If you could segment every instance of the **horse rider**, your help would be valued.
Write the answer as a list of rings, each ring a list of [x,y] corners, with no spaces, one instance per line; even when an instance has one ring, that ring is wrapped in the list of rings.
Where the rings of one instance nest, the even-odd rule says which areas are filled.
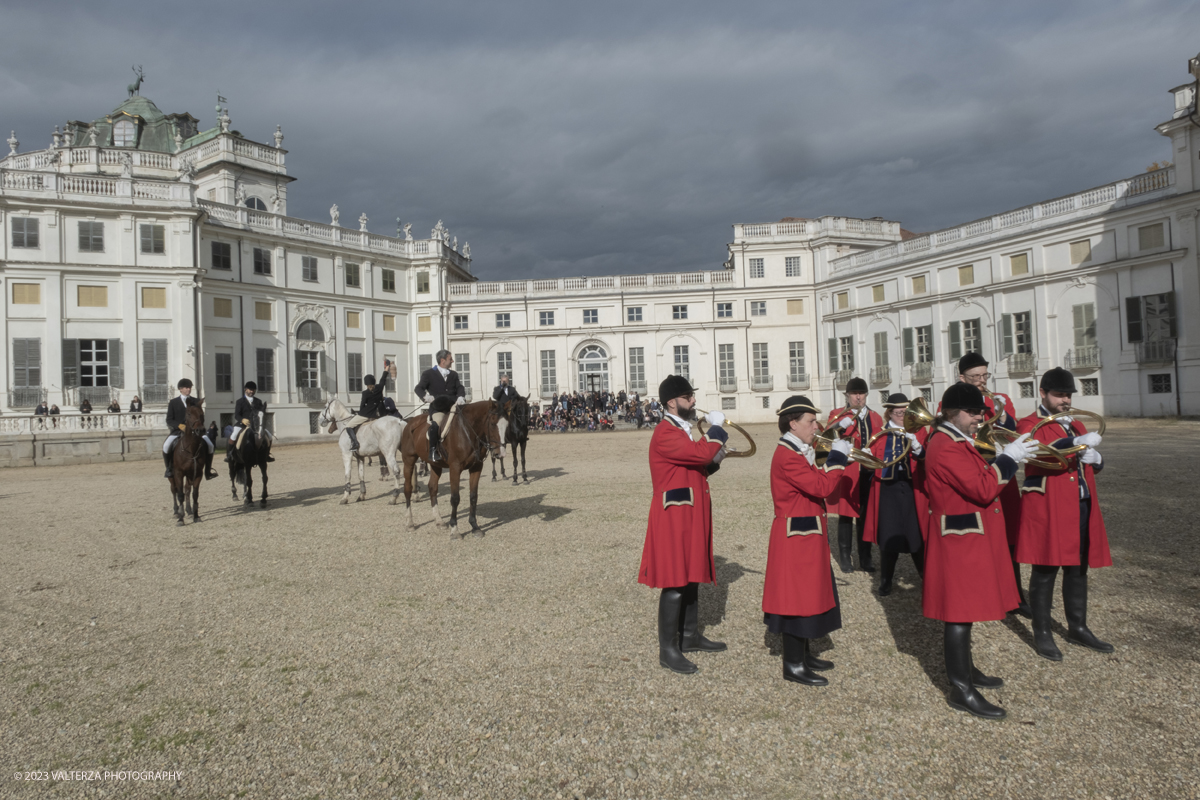
[[[493,393],[493,399],[499,402],[514,399],[519,395],[511,383],[509,376],[506,374],[501,376],[499,385],[494,388]]]
[[[367,374],[363,379],[364,387],[358,413],[344,424],[351,441],[350,452],[355,453],[360,449],[356,431],[359,426],[381,416],[383,412],[384,391],[386,387],[386,381],[378,384],[373,374]],[[385,371],[389,366],[385,360]]]
[[[437,352],[436,359],[437,364],[424,372],[414,390],[419,399],[430,404],[428,415],[429,421],[428,430],[430,461],[443,461],[445,457],[440,447],[440,433],[448,429],[459,407],[466,404],[465,389],[461,384],[457,373],[451,369],[453,362],[453,356],[448,350],[442,349]]]
[[[169,433],[163,447],[163,458],[166,469],[164,477],[171,478],[173,473],[173,449],[186,427],[186,414],[189,407],[200,406],[200,400],[190,396],[193,386],[192,382],[186,378],[181,378],[177,385],[179,396],[171,399],[167,407],[166,422]],[[205,479],[210,480],[219,476],[212,468],[214,444],[207,435],[202,437],[208,449],[205,459]]]
[[[250,427],[252,418],[261,412],[265,412],[265,405],[262,400],[256,397],[257,385],[254,381],[248,381],[244,386],[244,394],[235,404],[234,415],[235,425],[230,434],[224,462],[232,464],[232,450],[241,448],[241,435],[243,430]],[[269,443],[265,461],[274,463],[274,459],[269,453]],[[263,433],[267,438],[268,443],[271,441],[270,434],[264,430]]]

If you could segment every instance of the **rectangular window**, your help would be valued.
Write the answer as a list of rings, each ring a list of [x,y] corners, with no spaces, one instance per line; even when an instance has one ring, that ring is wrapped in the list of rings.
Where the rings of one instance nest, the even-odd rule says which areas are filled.
[[[768,352],[768,343],[752,343],[752,360],[753,376],[756,382],[767,380],[770,376]]]
[[[828,368],[830,373],[834,373],[838,371],[839,367],[839,351],[838,340],[835,338],[828,338]]]
[[[109,385],[109,340],[103,339],[79,339],[78,343],[79,349],[79,385],[86,387],[101,387]]]
[[[346,356],[347,388],[349,392],[359,392],[363,391],[363,353],[347,352]]]
[[[12,248],[39,248],[39,219],[30,217],[12,217]]]
[[[762,404],[762,408],[767,409],[771,408],[770,401],[770,396],[763,396],[761,399]]]
[[[802,315],[804,312],[804,303],[803,299],[787,299],[787,315]]]
[[[885,287],[883,284],[880,284],[872,286],[872,301],[875,303],[885,302]]]
[[[107,290],[108,286],[93,286],[81,285],[77,287],[77,305],[80,307],[108,307]]]
[[[495,328],[511,328],[511,320],[510,313],[505,313],[496,313],[495,318]]]
[[[540,355],[541,377],[541,393],[548,394],[556,390],[557,384],[555,351],[551,350],[541,350]]]
[[[767,306],[766,301],[752,301],[750,305],[750,313],[752,317],[767,316]]]
[[[554,311],[539,311],[539,326],[554,326]]]
[[[41,303],[40,294],[40,284],[36,283],[12,283],[12,301],[14,305],[38,305]]]
[[[726,318],[732,318],[733,314],[733,306],[732,302],[719,302],[716,306],[717,319]]]
[[[1091,239],[1082,240],[1070,243],[1070,264],[1075,265],[1087,262],[1091,260]]]
[[[789,343],[789,375],[794,380],[799,380],[806,374],[805,353],[805,347],[804,342],[796,341]]]
[[[459,376],[460,382],[466,393],[468,400],[471,398],[471,365],[470,354],[464,353],[454,354],[454,367]]]
[[[431,316],[417,316],[418,328],[417,327],[418,332],[431,332]]]
[[[644,387],[645,383],[644,348],[640,347],[631,347],[629,350],[629,378],[631,390],[639,390],[634,387]]]
[[[211,266],[213,269],[226,270],[231,270],[232,266],[231,244],[227,243],[214,241],[211,244]]]
[[[1154,374],[1149,375],[1149,392],[1153,394],[1168,394],[1172,392],[1172,377],[1170,373]]]
[[[1024,253],[1010,256],[1010,274],[1015,277],[1028,274],[1029,268],[1028,254]]]
[[[1035,397],[1034,389],[1034,385],[1032,381],[1018,382],[1019,395],[1023,399],[1029,399]]]
[[[685,345],[678,345],[674,347],[674,374],[682,376],[690,380],[690,371],[689,346]]]
[[[1014,353],[1024,354],[1033,352],[1033,332],[1030,312],[1021,312],[1012,314],[1012,324]]]
[[[301,256],[302,268],[302,280],[312,282],[318,281],[318,271],[317,258],[310,256]]]
[[[958,267],[958,278],[959,286],[967,286],[972,284],[975,282],[973,265],[967,265]]]
[[[907,366],[915,363],[914,329],[910,327],[902,329],[903,364]]]
[[[748,260],[749,266],[749,277],[753,279],[759,279],[764,277],[765,271],[763,258],[751,258]]]
[[[849,292],[840,292],[835,295],[835,310],[843,310],[849,307]]]
[[[1174,292],[1126,298],[1127,334],[1130,343],[1159,341],[1176,338],[1176,321]]]
[[[219,392],[228,392],[232,391],[232,353],[228,352],[217,352],[215,355],[215,376],[216,390]]]
[[[923,399],[927,405],[932,403],[933,393],[932,388],[928,387],[921,387],[921,394]]]
[[[255,304],[255,319],[262,321],[272,321],[272,304],[269,302],[256,301]]]
[[[346,311],[346,327],[349,329],[359,329],[361,324],[361,319],[360,312],[356,311]]]
[[[253,270],[255,274],[268,275],[272,275],[271,260],[271,254],[269,250],[261,248],[253,248]]]
[[[78,223],[78,249],[82,252],[104,252],[104,226],[102,222],[85,221]]]
[[[275,392],[275,351],[270,348],[256,348],[256,381],[259,392]]]
[[[320,387],[320,356],[319,352],[301,351],[295,351],[297,369],[296,374],[297,388],[304,389],[315,389]]]
[[[736,387],[736,375],[734,363],[734,344],[718,344],[718,369],[720,388]]]
[[[948,328],[950,359],[955,362],[967,352],[981,352],[980,329],[980,319],[959,321],[950,322]]]
[[[165,226],[158,224],[140,224],[139,228],[140,234],[140,251],[144,254],[165,254]]]
[[[497,382],[504,377],[508,377],[511,383],[513,373],[512,370],[512,355],[511,351],[497,352]]]
[[[21,388],[41,388],[41,340],[37,338],[16,338],[12,340],[13,346],[13,386]],[[36,405],[36,403],[14,403],[14,405]]]
[[[395,285],[395,270],[385,268],[381,270],[382,291],[392,293],[396,292]]]
[[[386,332],[395,332],[396,328],[396,319],[395,315],[390,315],[384,314],[382,320],[382,330]]]
[[[453,315],[453,330],[468,330],[468,315]]]
[[[673,320],[683,320],[688,319],[687,305],[673,305],[672,308]]]
[[[583,324],[598,324],[598,309],[585,309],[583,312]]]
[[[951,361],[956,361],[962,357],[962,340],[961,323],[957,321],[951,321],[948,326],[949,352]]]
[[[962,340],[964,352],[974,352],[982,354],[982,330],[981,319],[962,320]]]
[[[911,280],[912,294],[917,295],[925,294],[927,290],[926,285],[926,278],[923,274],[916,276],[912,276]]]
[[[922,326],[916,328],[916,353],[918,361],[924,363],[931,363],[934,359],[933,336],[933,331],[932,326]]]
[[[1074,348],[1095,346],[1097,344],[1095,314],[1095,307],[1092,303],[1073,305],[1072,310],[1074,337]]]
[[[853,345],[853,341],[852,337],[842,337],[838,339],[839,345],[839,365],[841,370],[848,370],[852,371],[855,369]]]
[[[356,288],[361,286],[361,268],[360,264],[354,263],[345,263],[345,287]]]
[[[1164,228],[1162,223],[1145,226],[1138,228],[1138,249],[1142,251],[1161,248],[1165,245]]]
[[[888,345],[886,332],[877,332],[873,335],[875,367],[887,367],[889,364],[888,355]]]
[[[141,293],[141,304],[143,308],[154,309],[164,309],[167,307],[166,300],[166,287],[143,287]]]
[[[634,322],[643,322],[643,311],[642,307],[627,307],[627,322],[633,323]]]
[[[143,370],[143,400],[148,403],[152,402],[165,403],[170,399],[167,395],[168,374],[167,339],[143,339],[143,356],[142,360]],[[161,397],[153,400],[148,396],[149,392],[148,387],[159,387],[155,390],[161,392]]]
[[[430,292],[430,275],[428,271],[421,271],[416,274],[417,288],[417,293],[425,294]]]
[[[785,277],[801,277],[801,259],[797,256],[785,258]]]
[[[1097,396],[1099,395],[1097,378],[1084,378],[1080,380],[1082,394],[1085,396]]]
[[[721,398],[722,410],[736,410],[736,396],[726,396]]]
[[[433,366],[433,357],[429,354],[424,354],[419,356],[419,372],[422,374]]]

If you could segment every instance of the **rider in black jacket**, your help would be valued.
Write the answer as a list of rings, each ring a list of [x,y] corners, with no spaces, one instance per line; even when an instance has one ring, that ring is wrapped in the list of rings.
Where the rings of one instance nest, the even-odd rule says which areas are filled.
[[[241,431],[251,425],[251,419],[261,412],[265,412],[266,406],[260,398],[255,397],[257,390],[257,384],[253,381],[248,381],[244,386],[244,394],[236,401],[233,418],[235,424],[228,441],[225,459],[226,463],[232,463],[232,453],[237,445]],[[265,460],[269,462],[275,461],[268,451]]]
[[[364,388],[357,415],[346,422],[346,429],[351,441],[351,452],[358,452],[359,444],[357,437],[357,427],[364,423],[384,415],[384,408],[383,404],[386,381],[378,384],[373,375],[369,374],[363,377]],[[385,374],[391,365],[385,360]]]
[[[173,468],[172,460],[174,445],[185,429],[187,408],[200,405],[200,400],[190,396],[193,385],[189,379],[183,378],[177,384],[180,395],[170,400],[167,410],[166,423],[169,433],[163,447],[163,458],[166,469],[164,477],[172,478]],[[212,468],[214,444],[206,434],[203,438],[208,448],[205,463],[205,477],[209,480],[219,476]]]

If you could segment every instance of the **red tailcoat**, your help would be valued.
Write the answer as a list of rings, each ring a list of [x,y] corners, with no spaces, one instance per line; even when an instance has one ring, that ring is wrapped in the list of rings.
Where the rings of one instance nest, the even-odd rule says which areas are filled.
[[[924,474],[923,461],[910,451],[907,459],[913,486],[913,495],[919,526],[922,531],[922,538],[927,539],[927,522],[929,510],[928,499],[924,490]],[[879,498],[883,470],[877,470],[873,477],[866,516],[863,541],[874,543],[878,540],[878,516]],[[884,462],[888,459],[886,452],[888,437],[880,437],[871,448],[871,453]],[[919,442],[924,446],[924,441],[928,436],[928,427],[916,434]]]
[[[860,507],[859,484],[861,473],[860,464],[852,461],[842,473],[835,491],[826,501],[828,512],[843,516],[858,518],[865,511]],[[856,448],[862,449],[866,440],[862,435],[862,424],[857,420],[844,437]],[[882,417],[875,411],[869,411],[869,432],[866,438],[881,429],[883,425]],[[846,409],[836,409],[828,416],[830,421],[842,414]]]
[[[1080,500],[1078,455],[1066,458],[1069,469],[1048,469],[1026,464],[1022,492],[1021,532],[1016,549],[1016,559],[1019,563],[1052,566],[1078,565],[1080,554]],[[1093,568],[1110,566],[1112,561],[1104,523],[1100,509],[1092,465],[1082,465],[1084,479],[1092,499],[1089,523],[1089,548],[1088,567]],[[1036,440],[1049,444],[1066,437],[1086,434],[1087,430],[1081,422],[1075,420],[1068,434],[1057,421],[1044,425],[1036,434]],[[1018,432],[1028,433],[1043,416],[1040,410],[1019,421]]]
[[[1020,531],[1021,505],[1021,494],[1017,483],[1014,479],[1006,484],[1000,495],[1002,511],[1005,518],[1006,537],[1010,551],[1015,551]],[[1015,405],[1007,395],[995,392],[992,397],[984,396],[984,402],[988,420],[996,414],[996,401],[1000,402],[1002,411],[993,426],[1015,431],[1017,422]],[[937,412],[941,413],[941,404],[939,403]]]
[[[793,616],[814,616],[828,611],[835,606],[824,500],[836,488],[838,480],[845,468],[843,464],[827,464],[823,467],[813,466],[790,440],[782,437],[773,457],[771,468],[771,487],[775,516],[771,527],[762,606],[765,613]]]
[[[669,417],[665,417],[652,434],[649,455],[653,492],[638,582],[656,588],[681,587],[691,583],[715,583],[715,567],[713,558],[711,504],[706,469],[722,446],[720,441],[706,437],[698,442],[693,442],[683,428]]]
[[[999,495],[1006,482],[998,466],[988,464],[979,454],[971,441],[945,425],[940,425],[928,440],[925,459],[926,485],[930,506],[923,587],[923,613],[927,617],[953,623],[965,623],[1001,619],[1020,602],[1009,556]]]

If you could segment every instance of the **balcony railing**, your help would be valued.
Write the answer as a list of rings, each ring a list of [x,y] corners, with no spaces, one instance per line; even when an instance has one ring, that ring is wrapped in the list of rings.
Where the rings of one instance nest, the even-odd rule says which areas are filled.
[[[774,385],[773,376],[767,375],[753,376],[751,383],[752,390],[757,391],[772,391]]]
[[[1087,346],[1079,347],[1067,352],[1064,361],[1065,366],[1069,369],[1077,369],[1100,368],[1101,364],[1100,346]]]
[[[1137,359],[1139,364],[1168,364],[1174,361],[1176,353],[1176,339],[1168,339],[1164,340],[1137,343]]]
[[[853,370],[846,369],[835,371],[834,378],[835,387],[840,390],[844,390],[849,381],[853,376]]]
[[[553,399],[557,394],[556,387],[552,386],[542,385],[540,389],[540,397],[543,399]]]
[[[1035,372],[1037,365],[1037,354],[1030,352],[1028,353],[1016,353],[1009,355],[1007,361],[1009,374],[1027,374]]]
[[[49,433],[67,433],[97,431],[140,430],[161,431],[165,429],[165,413],[113,413],[102,412],[89,414],[70,413],[58,415],[23,416],[7,415],[0,418],[0,434],[17,435]]]
[[[630,382],[628,391],[637,393],[640,395],[644,395],[647,391],[647,384],[644,382]]]
[[[142,385],[141,390],[140,397],[144,405],[164,405],[168,403],[172,395],[172,387],[167,384],[162,384],[158,385]]]
[[[810,387],[810,379],[808,375],[804,373],[791,373],[788,378],[788,390],[808,390]]]
[[[40,387],[15,387],[10,391],[9,404],[11,408],[34,408],[47,397],[44,388]]]
[[[103,387],[70,387],[64,391],[64,400],[68,406],[80,406],[85,399],[90,402],[94,409],[105,407],[117,396],[113,387]]]
[[[319,387],[297,387],[297,393],[298,401],[310,405],[322,405],[325,403],[323,390]]]
[[[737,392],[737,381],[736,377],[724,377],[719,379],[719,391],[728,393]]]
[[[911,365],[911,380],[913,383],[922,382],[928,382],[932,380],[933,366],[933,362],[916,362]]]
[[[878,366],[870,370],[870,381],[872,386],[885,386],[891,384],[891,377],[890,366]]]

